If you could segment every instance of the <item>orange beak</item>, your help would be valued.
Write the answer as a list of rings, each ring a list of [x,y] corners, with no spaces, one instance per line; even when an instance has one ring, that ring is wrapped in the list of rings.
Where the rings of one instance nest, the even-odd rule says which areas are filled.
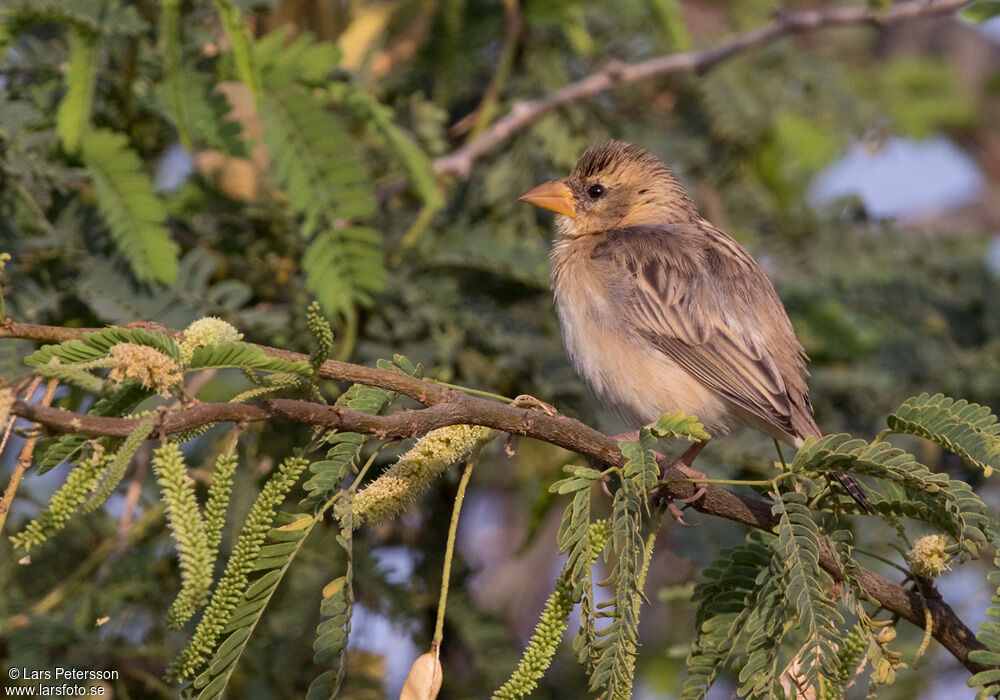
[[[518,200],[571,217],[576,217],[575,199],[572,192],[563,181],[556,180],[539,185],[520,196]]]

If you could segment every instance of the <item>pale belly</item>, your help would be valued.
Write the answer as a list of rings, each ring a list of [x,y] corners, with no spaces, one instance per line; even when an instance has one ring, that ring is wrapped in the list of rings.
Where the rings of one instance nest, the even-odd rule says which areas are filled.
[[[634,427],[652,423],[665,413],[681,411],[697,416],[713,436],[724,434],[743,423],[733,404],[700,383],[661,352],[641,339],[631,336],[612,319],[610,306],[597,293],[585,300],[557,299],[557,308],[567,352],[578,373],[603,402],[619,412]]]

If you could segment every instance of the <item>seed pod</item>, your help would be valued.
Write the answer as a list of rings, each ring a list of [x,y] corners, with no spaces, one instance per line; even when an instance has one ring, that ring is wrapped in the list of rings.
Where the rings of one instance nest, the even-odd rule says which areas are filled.
[[[436,653],[427,652],[416,659],[409,672],[401,692],[399,700],[435,700],[440,690],[442,682],[442,668]]]

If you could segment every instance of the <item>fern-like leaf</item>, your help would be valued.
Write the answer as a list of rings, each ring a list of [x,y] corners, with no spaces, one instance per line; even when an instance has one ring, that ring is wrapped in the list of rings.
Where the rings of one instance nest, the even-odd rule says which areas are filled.
[[[25,363],[30,366],[47,365],[52,358],[57,358],[60,362],[71,364],[90,361],[106,357],[112,347],[120,343],[128,343],[150,346],[179,362],[179,349],[174,340],[157,331],[150,331],[140,328],[111,327],[85,334],[82,340],[71,340],[55,345],[46,345],[25,358]]]
[[[289,373],[299,375],[308,375],[313,372],[308,361],[291,361],[267,355],[257,346],[243,342],[232,342],[215,345],[209,345],[200,347],[194,351],[188,369],[199,369],[236,367],[278,373]]]
[[[214,0],[217,9],[221,20],[231,41],[237,69],[240,79],[250,91],[256,104],[260,105],[261,97],[261,84],[259,72],[255,58],[249,30],[244,20],[242,11],[237,3],[232,0]]]
[[[82,136],[89,127],[91,110],[95,86],[99,47],[97,36],[90,32],[73,26],[69,31],[70,62],[66,80],[68,90],[59,105],[56,116],[56,129],[65,150],[70,153],[76,153],[80,146]]]
[[[978,467],[988,476],[996,469],[1000,469],[1000,426],[995,415],[987,407],[961,400],[956,401],[941,394],[931,395],[924,393],[906,401],[887,418],[888,427],[895,432],[914,435],[928,439],[949,450],[971,465]]]
[[[345,674],[354,598],[353,589],[353,533],[355,526],[353,519],[353,505],[350,492],[346,492],[334,507],[334,514],[341,526],[337,541],[345,551],[347,562],[345,575],[330,582],[324,589],[320,612],[326,619],[319,624],[313,646],[315,663],[325,663],[335,659],[333,667],[325,671],[312,681],[307,692],[306,700],[332,700],[338,693]]]
[[[711,437],[705,430],[703,425],[696,416],[690,416],[682,411],[671,414],[665,414],[654,424],[649,427],[651,433],[658,438],[680,438],[692,441],[708,441]]]
[[[741,547],[723,550],[718,557],[704,572],[705,582],[696,586],[694,598],[698,603],[696,618],[696,636],[686,662],[688,676],[681,694],[681,700],[702,700],[716,678],[737,652],[737,646],[750,612],[754,609],[758,591],[757,578],[770,567],[771,554],[767,546],[757,539],[752,539]]]
[[[354,142],[337,117],[310,93],[296,87],[287,87],[267,97],[262,106],[266,142],[274,163],[273,172],[292,209],[302,217],[302,235],[309,243],[303,262],[307,286],[328,313],[351,317],[355,304],[370,305],[373,294],[381,290],[387,279],[378,231],[349,222],[372,215],[374,211],[373,194],[364,165],[356,153]]]
[[[779,519],[776,529],[777,538],[772,541],[772,551],[783,563],[786,595],[797,616],[797,627],[805,636],[800,657],[801,677],[797,679],[802,687],[819,690],[820,673],[832,678],[837,677],[834,671],[837,649],[838,625],[843,624],[843,618],[826,592],[832,585],[831,577],[819,566],[819,529],[805,506],[806,498],[803,493],[789,492],[779,495],[775,493],[775,504],[772,511]]]
[[[791,467],[794,471],[819,473],[844,472],[869,476],[900,485],[916,495],[925,495],[941,504],[950,516],[951,521],[947,529],[954,534],[956,549],[966,551],[973,556],[978,556],[979,549],[986,541],[983,529],[989,521],[985,504],[973,493],[968,485],[959,480],[950,480],[946,474],[933,473],[908,453],[882,441],[870,443],[844,434],[827,435],[816,442],[809,438],[796,455]]]
[[[118,248],[123,254],[137,278],[143,281],[156,281],[169,284],[176,280],[178,267],[178,248],[164,224],[166,217],[165,207],[154,191],[151,180],[143,170],[140,158],[129,146],[125,135],[104,129],[95,129],[87,132],[82,139],[82,157],[97,194],[98,207]]]

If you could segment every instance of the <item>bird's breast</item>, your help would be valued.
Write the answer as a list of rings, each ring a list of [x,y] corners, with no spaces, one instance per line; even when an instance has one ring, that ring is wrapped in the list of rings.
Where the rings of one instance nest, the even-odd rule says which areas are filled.
[[[730,427],[728,403],[681,368],[666,355],[632,329],[628,311],[629,298],[620,285],[621,278],[606,270],[573,242],[560,242],[553,251],[553,288],[557,313],[567,354],[577,372],[602,401],[622,414],[634,426],[652,423],[665,413],[682,410],[699,418],[718,432],[726,432]]]

